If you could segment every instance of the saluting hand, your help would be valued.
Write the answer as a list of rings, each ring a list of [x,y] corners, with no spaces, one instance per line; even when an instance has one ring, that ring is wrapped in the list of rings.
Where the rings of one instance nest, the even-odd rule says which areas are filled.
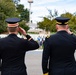
[[[68,27],[67,31],[69,34],[73,34],[73,31],[72,33]]]
[[[19,32],[23,34],[23,35],[27,35],[25,30],[23,28],[19,27]]]

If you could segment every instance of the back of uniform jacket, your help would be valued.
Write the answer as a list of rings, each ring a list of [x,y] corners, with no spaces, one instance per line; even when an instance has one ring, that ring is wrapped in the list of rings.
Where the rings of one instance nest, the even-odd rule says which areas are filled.
[[[42,60],[42,65],[43,73],[45,73],[49,72],[49,75],[76,75],[76,62],[74,57],[74,53],[76,48],[76,37],[67,33],[66,31],[61,31],[57,32],[57,33],[53,35],[44,42],[44,48]],[[49,68],[48,65],[48,58],[49,60]]]
[[[30,41],[23,39],[22,39],[18,37],[16,37],[18,36],[14,34],[10,34],[10,35],[4,38],[0,39],[0,54],[2,61],[2,75],[27,75],[26,71],[26,67],[24,61],[24,59],[26,51],[33,50],[37,49],[39,46],[37,42],[32,39]]]

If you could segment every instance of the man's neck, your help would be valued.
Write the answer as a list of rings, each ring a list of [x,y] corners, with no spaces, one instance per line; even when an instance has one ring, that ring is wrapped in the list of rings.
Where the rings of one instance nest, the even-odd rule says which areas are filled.
[[[15,32],[9,32],[9,34],[16,34],[17,35],[19,33]]]
[[[59,29],[56,31],[68,31],[65,29]]]

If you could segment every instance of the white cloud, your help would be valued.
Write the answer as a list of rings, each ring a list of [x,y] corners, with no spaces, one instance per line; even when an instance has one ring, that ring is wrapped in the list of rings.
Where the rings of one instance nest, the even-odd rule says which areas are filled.
[[[49,3],[60,1],[62,0],[46,0],[48,1],[44,0],[35,0],[35,4],[36,2],[35,6],[37,3],[37,5]]]
[[[31,19],[35,22],[42,20],[43,19],[38,17],[42,17],[48,15],[49,15],[49,13],[47,9],[47,8],[54,11],[54,9],[58,10],[59,14],[62,13],[66,12],[64,11],[73,12],[71,13],[75,12],[76,8],[75,10],[76,4],[75,5],[76,1],[74,0],[65,0],[67,1],[61,0],[33,0],[33,3],[31,5],[31,11],[34,13],[31,15]],[[28,0],[21,0],[21,2],[19,3],[24,4],[25,8],[29,8],[29,5]]]

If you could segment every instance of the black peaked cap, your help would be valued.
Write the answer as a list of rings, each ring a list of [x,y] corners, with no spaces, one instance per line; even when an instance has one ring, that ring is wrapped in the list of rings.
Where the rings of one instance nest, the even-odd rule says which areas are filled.
[[[10,24],[13,24],[21,21],[20,20],[19,18],[7,18],[5,21]]]
[[[71,18],[61,17],[56,17],[55,19],[59,25],[66,25],[67,23],[70,19]]]

